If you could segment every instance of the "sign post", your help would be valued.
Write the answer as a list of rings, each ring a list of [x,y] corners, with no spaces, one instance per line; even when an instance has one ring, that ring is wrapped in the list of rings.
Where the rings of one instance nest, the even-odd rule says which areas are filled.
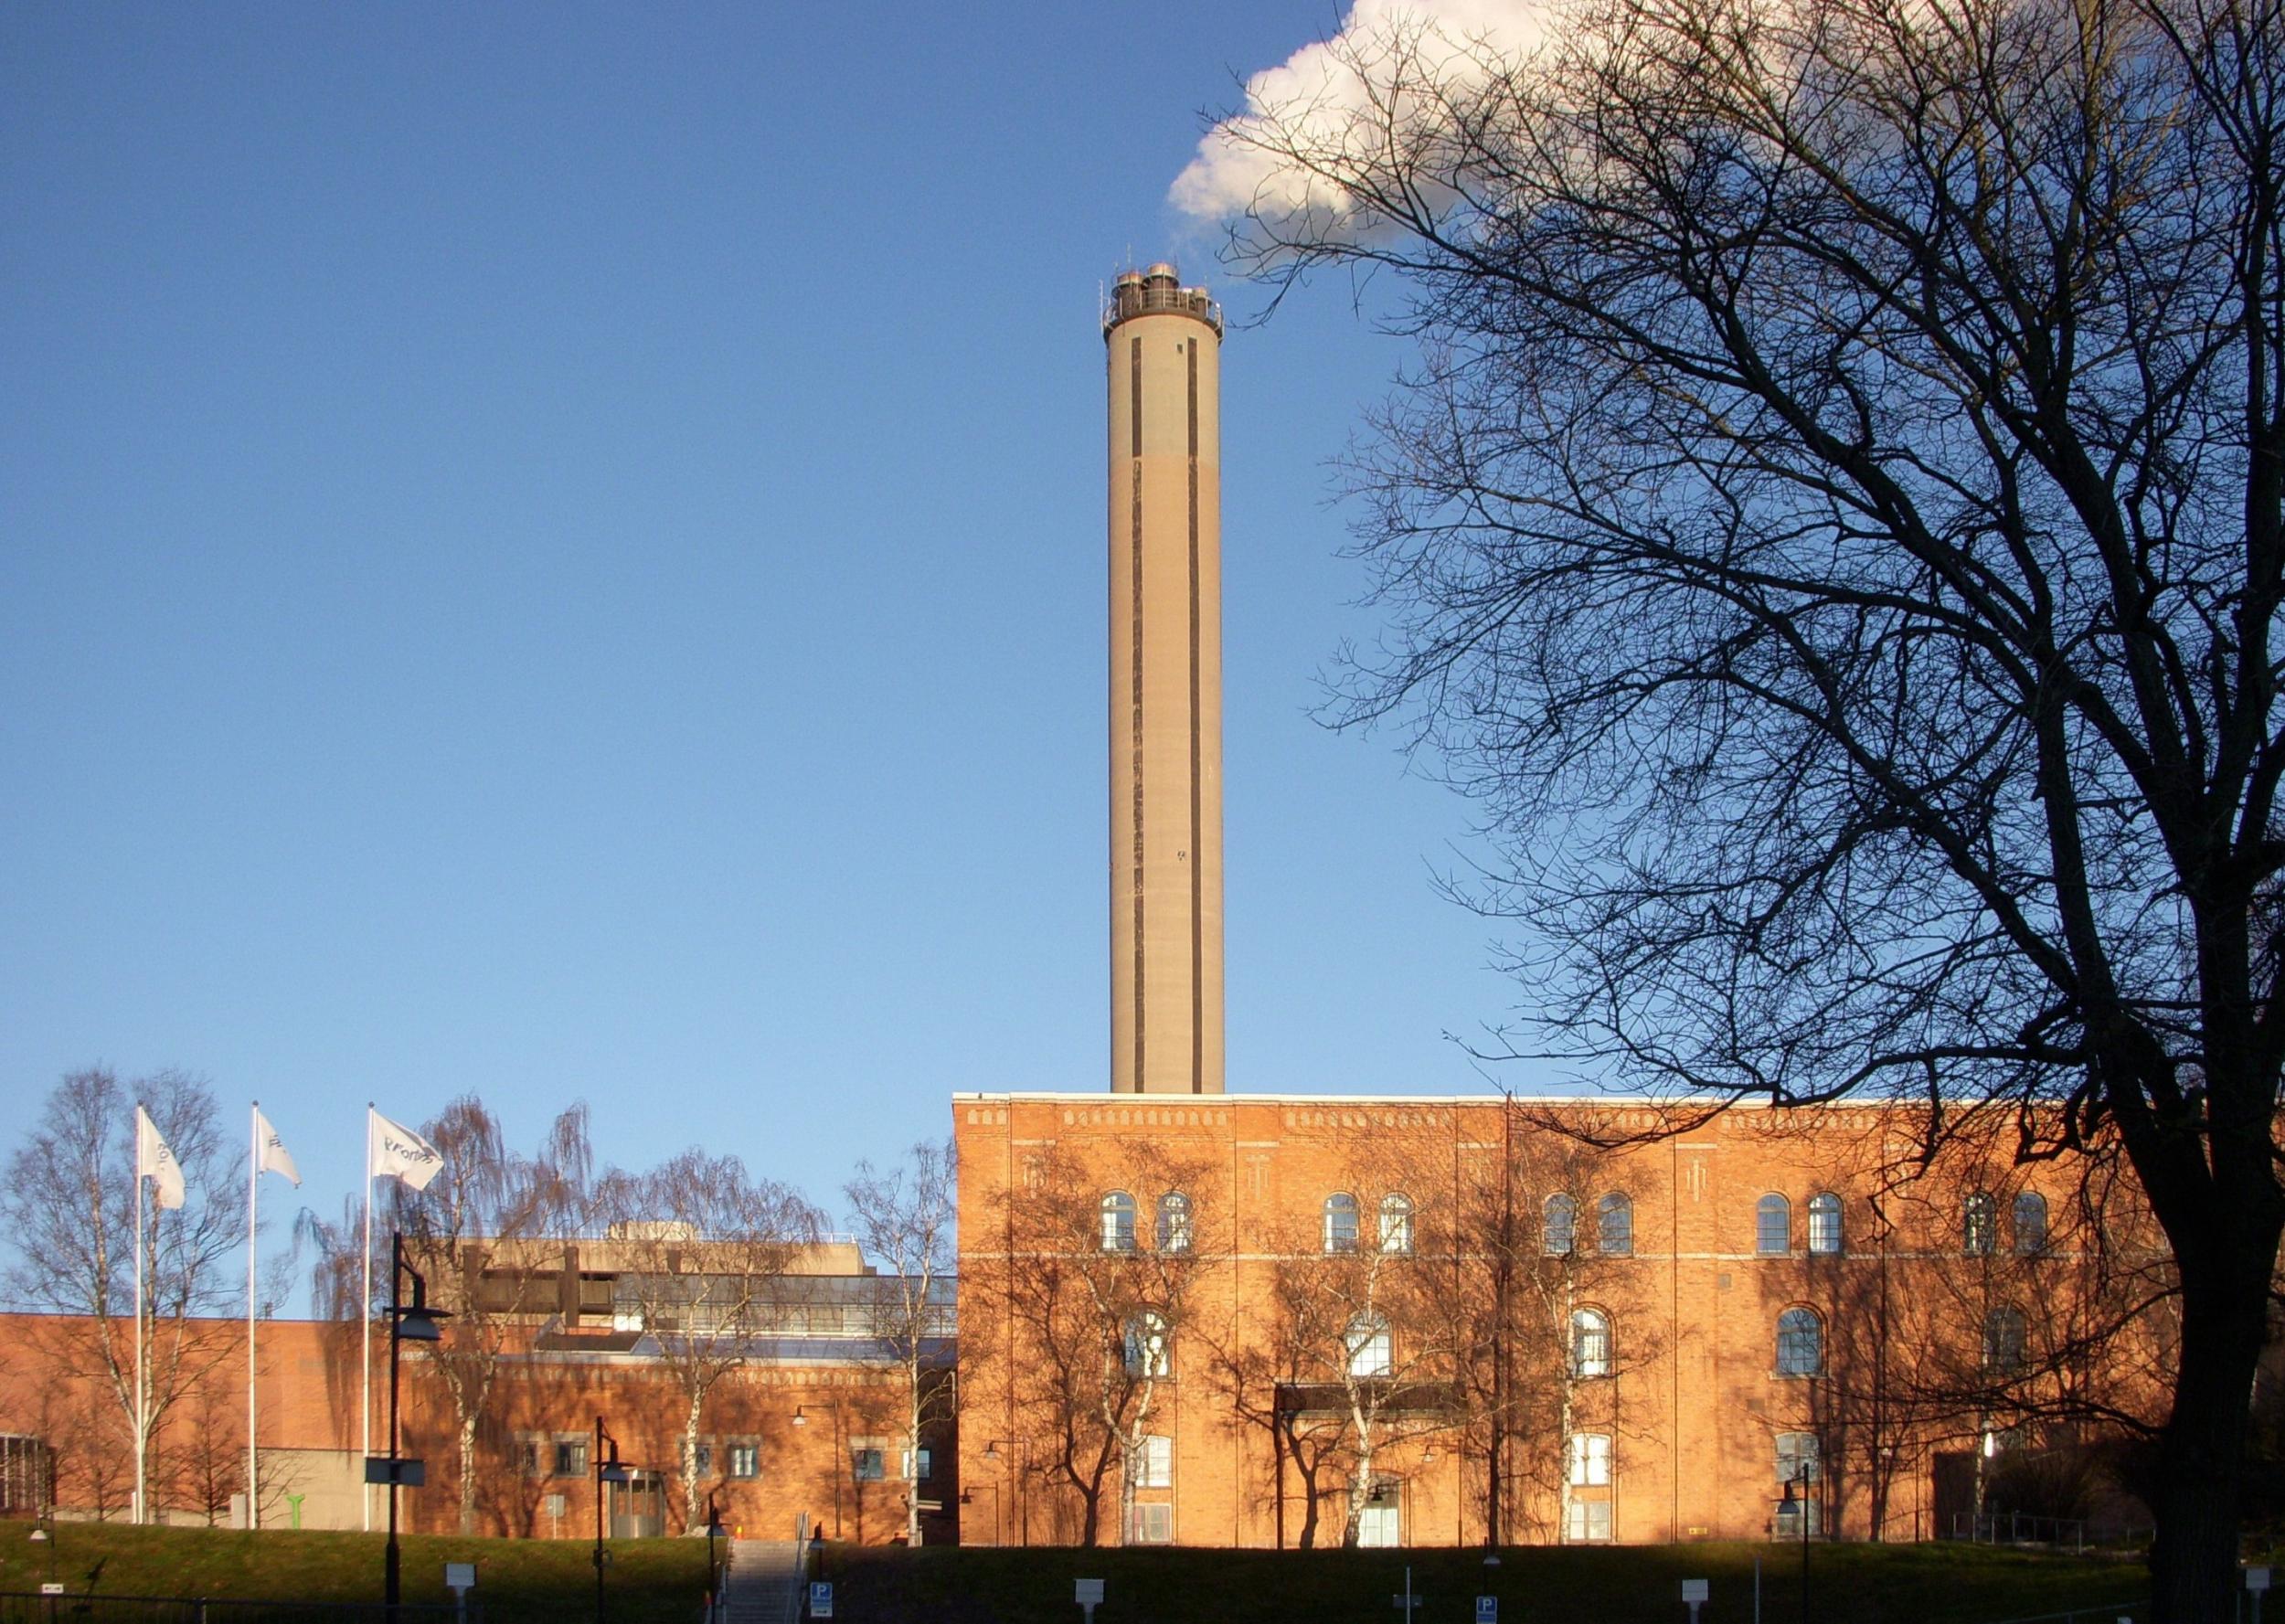
[[[1491,1596],[1478,1596],[1475,1599],[1474,1624],[1497,1624],[1497,1597]]]
[[[449,1563],[445,1564],[445,1585],[454,1593],[457,1624],[468,1624],[467,1592],[476,1585],[476,1566],[473,1563]]]
[[[1700,1608],[1709,1599],[1709,1581],[1703,1578],[1683,1579],[1680,1583],[1680,1599],[1688,1607],[1691,1624],[1697,1624]]]
[[[1425,1597],[1416,1595],[1413,1590],[1409,1565],[1405,1567],[1405,1588],[1403,1593],[1392,1597],[1392,1604],[1403,1611],[1406,1624],[1411,1624],[1415,1610],[1425,1604]]]
[[[2248,1566],[2245,1571],[2245,1587],[2252,1596],[2252,1624],[2260,1624],[2264,1596],[2271,1584],[2271,1568],[2265,1566]]]
[[[813,1619],[827,1619],[834,1618],[833,1587],[831,1581],[813,1581],[808,1586],[809,1617]]]
[[[1095,1608],[1104,1600],[1105,1580],[1080,1578],[1075,1581],[1075,1602],[1082,1608],[1084,1619],[1091,1624]]]

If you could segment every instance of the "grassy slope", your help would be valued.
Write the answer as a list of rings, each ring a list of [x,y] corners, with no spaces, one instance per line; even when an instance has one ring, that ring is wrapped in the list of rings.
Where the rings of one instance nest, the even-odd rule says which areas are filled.
[[[836,1619],[856,1622],[926,1619],[934,1624],[1076,1624],[1072,1581],[1081,1576],[1107,1580],[1097,1624],[1174,1624],[1178,1621],[1401,1620],[1392,1600],[1410,1563],[1415,1591],[1428,1597],[1414,1624],[1470,1624],[1477,1593],[1496,1595],[1503,1624],[1679,1624],[1678,1580],[1706,1576],[1713,1587],[1701,1624],[1741,1624],[1751,1618],[1753,1558],[1762,1558],[1764,1624],[1796,1624],[1801,1613],[1798,1548],[1759,1544],[1707,1544],[1676,1548],[1537,1548],[1506,1553],[1500,1568],[1484,1569],[1477,1554],[1437,1550],[1292,1553],[1145,1550],[829,1550],[825,1576],[836,1581]],[[2148,1585],[2140,1565],[2044,1556],[1978,1547],[1845,1545],[1816,1547],[1811,1555],[1813,1617],[1858,1624],[1970,1624],[2145,1597]]]
[[[377,1601],[382,1597],[384,1535],[357,1533],[218,1530],[75,1523],[59,1523],[55,1575],[75,1593],[92,1588],[97,1595]],[[409,1602],[450,1602],[442,1573],[447,1561],[475,1561],[487,1619],[496,1624],[542,1616],[591,1619],[595,1601],[591,1543],[406,1535],[400,1540],[403,1599]],[[608,1585],[611,1624],[692,1624],[699,1613],[706,1582],[706,1541],[682,1538],[612,1541]],[[48,1573],[40,1545],[28,1541],[29,1523],[0,1522],[0,1591],[36,1591]]]
[[[1703,1576],[1714,1587],[1701,1624],[1738,1624],[1750,1618],[1753,1559],[1763,1561],[1764,1624],[1797,1624],[1800,1596],[1797,1549],[1761,1544],[1679,1547],[1508,1551],[1500,1568],[1486,1570],[1474,1554],[1450,1551],[1284,1553],[1163,1550],[828,1549],[824,1574],[836,1582],[837,1618],[861,1624],[924,1619],[943,1624],[1074,1624],[1073,1578],[1103,1577],[1109,1588],[1097,1624],[1153,1624],[1157,1621],[1398,1619],[1390,1599],[1410,1563],[1416,1589],[1428,1598],[1415,1624],[1468,1624],[1480,1590],[1498,1596],[1503,1623],[1676,1624],[1678,1579]],[[57,1575],[99,1595],[378,1600],[383,1536],[360,1534],[216,1531],[63,1523]],[[1812,1551],[1814,1616],[1862,1624],[1970,1624],[2142,1597],[2146,1587],[2140,1566],[1956,1546],[1835,1545]],[[405,1599],[449,1601],[441,1576],[446,1560],[476,1560],[488,1624],[588,1619],[594,1605],[590,1546],[581,1543],[407,1536],[402,1543]],[[703,1540],[612,1541],[611,1624],[694,1624],[704,1586]],[[21,1523],[0,1523],[0,1591],[35,1590],[46,1574],[42,1553]]]

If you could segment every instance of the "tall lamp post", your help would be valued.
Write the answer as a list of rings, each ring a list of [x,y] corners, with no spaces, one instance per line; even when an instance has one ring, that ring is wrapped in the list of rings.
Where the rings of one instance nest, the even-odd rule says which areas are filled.
[[[604,1624],[606,1605],[605,1587],[606,1550],[605,1544],[605,1503],[608,1485],[625,1485],[632,1477],[628,1468],[619,1461],[617,1441],[606,1429],[602,1415],[597,1415],[592,1459],[595,1480],[595,1545],[593,1558],[596,1575],[596,1624]]]
[[[367,1482],[376,1481],[376,1464],[381,1467],[380,1480],[388,1482],[388,1520],[385,1560],[385,1601],[393,1620],[400,1597],[400,1552],[399,1541],[398,1488],[400,1482],[419,1483],[422,1480],[421,1462],[403,1460],[399,1452],[399,1394],[401,1346],[404,1342],[435,1343],[441,1339],[441,1319],[450,1316],[427,1305],[424,1277],[406,1260],[404,1240],[400,1232],[393,1234],[390,1293],[389,1424],[388,1454],[384,1462],[367,1462]],[[402,1284],[409,1277],[413,1291],[409,1305],[403,1300]]]
[[[708,1581],[707,1591],[710,1624],[718,1615],[720,1604],[720,1569],[717,1553],[717,1542],[725,1532],[719,1517],[715,1492],[709,1490],[706,1534],[708,1541]]]
[[[1811,1618],[1810,1559],[1810,1527],[1814,1502],[1811,1491],[1813,1477],[1812,1463],[1804,1460],[1798,1462],[1795,1474],[1786,1480],[1780,1512],[1791,1511],[1801,1532],[1801,1619],[1807,1624]]]

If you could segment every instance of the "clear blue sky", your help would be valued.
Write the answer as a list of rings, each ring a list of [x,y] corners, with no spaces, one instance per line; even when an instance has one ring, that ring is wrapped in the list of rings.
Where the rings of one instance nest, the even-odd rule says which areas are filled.
[[[952,1090],[1100,1088],[1107,1081],[1101,284],[1126,262],[1174,255],[1243,318],[1261,305],[1164,201],[1211,109],[1339,19],[1322,3],[1238,5],[14,5],[0,16],[0,1146],[69,1068],[197,1069],[234,1112],[260,1096],[329,1215],[356,1185],[364,1101],[413,1123],[473,1088],[528,1147],[562,1104],[589,1100],[600,1157],[642,1165],[698,1141],[833,1202],[854,1162],[946,1130]],[[1430,892],[1470,811],[1374,739],[1329,735],[1310,719],[1315,674],[1344,635],[1370,632],[1327,466],[1405,356],[1324,285],[1225,346],[1228,1081],[1233,1090],[1472,1092],[1488,1087],[1444,1035],[1504,1018],[1512,989],[1485,968],[1490,929]]]

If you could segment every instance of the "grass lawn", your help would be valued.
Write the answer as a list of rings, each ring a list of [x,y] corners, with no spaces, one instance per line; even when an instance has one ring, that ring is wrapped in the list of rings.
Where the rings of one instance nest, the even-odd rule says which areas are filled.
[[[315,1531],[239,1531],[59,1523],[54,1575],[76,1595],[379,1601],[383,1592],[384,1534]],[[405,1535],[400,1538],[402,1597],[406,1602],[451,1602],[443,1579],[447,1561],[475,1562],[486,1624],[575,1624],[593,1618],[595,1588],[591,1543]],[[706,1587],[707,1544],[701,1538],[609,1541],[611,1562],[607,1579],[611,1624],[696,1624]],[[32,1523],[0,1521],[0,1591],[37,1591],[49,1574],[42,1547],[27,1539]]]
[[[1085,1576],[1107,1581],[1096,1624],[1186,1624],[1190,1621],[1402,1621],[1393,1601],[1410,1563],[1415,1590],[1427,1597],[1413,1624],[1472,1624],[1477,1594],[1495,1595],[1502,1624],[1682,1624],[1679,1580],[1705,1576],[1712,1587],[1700,1624],[1743,1624],[1753,1618],[1753,1560],[1761,1558],[1763,1624],[1800,1624],[1799,1548],[1758,1544],[1619,1548],[1533,1548],[1505,1552],[1500,1567],[1486,1570],[1478,1553],[1435,1550],[1286,1553],[1150,1549],[1084,1551],[828,1547],[824,1576],[835,1581],[835,1619],[862,1624],[928,1619],[933,1624],[1078,1624],[1072,1580]],[[1849,1624],[1974,1624],[2147,1597],[2147,1582],[2140,1563],[2077,1559],[1971,1546],[1841,1544],[1811,1551],[1812,1618]],[[2108,1612],[2083,1624],[2111,1624]]]
[[[1354,1620],[1404,1621],[1392,1602],[1408,1562],[1424,1604],[1412,1624],[1472,1624],[1476,1594],[1496,1596],[1502,1624],[1682,1624],[1678,1580],[1705,1576],[1713,1587],[1700,1624],[1744,1624],[1752,1618],[1753,1561],[1763,1563],[1763,1624],[1800,1624],[1799,1548],[1759,1544],[1621,1548],[1533,1548],[1507,1551],[1499,1568],[1485,1569],[1477,1553],[1434,1550],[1290,1553],[1164,1549],[1079,1551],[827,1546],[822,1574],[836,1584],[836,1624],[1078,1624],[1072,1580],[1100,1576],[1108,1587],[1097,1624]],[[75,1594],[379,1601],[384,1536],[347,1533],[149,1528],[61,1523],[56,1573]],[[1813,1618],[1858,1624],[1985,1624],[2079,1606],[2136,1600],[2147,1593],[2141,1565],[1954,1545],[1842,1545],[1812,1549]],[[584,1624],[594,1609],[591,1546],[582,1542],[403,1537],[404,1598],[409,1602],[449,1602],[442,1572],[446,1561],[476,1561],[486,1624]],[[608,1585],[611,1624],[696,1624],[706,1581],[704,1540],[614,1540]],[[0,1523],[0,1591],[36,1591],[48,1571],[27,1523]]]

